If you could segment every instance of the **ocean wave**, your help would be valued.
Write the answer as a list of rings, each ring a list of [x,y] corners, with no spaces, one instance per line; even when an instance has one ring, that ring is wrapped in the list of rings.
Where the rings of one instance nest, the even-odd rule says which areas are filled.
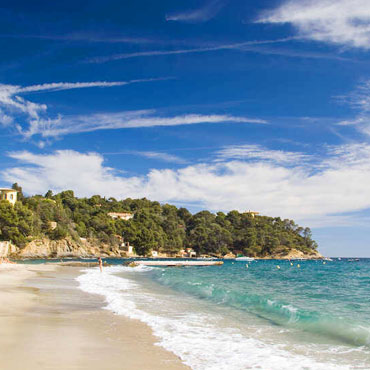
[[[187,285],[183,283],[182,276],[167,272],[160,274],[157,273],[155,277],[158,282],[166,286],[202,299],[206,299],[214,303],[229,306],[237,309],[246,311],[274,325],[302,330],[332,339],[349,345],[370,347],[370,328],[364,325],[356,324],[352,321],[336,317],[332,317],[324,312],[322,313],[297,307],[290,303],[278,301],[252,292],[241,291],[238,285],[235,289],[218,285],[212,282],[205,280],[202,282],[187,281]]]
[[[116,275],[120,272],[145,272],[149,270],[135,270],[122,267],[105,268],[103,274],[97,269],[87,270],[77,278],[80,287],[84,292],[103,295],[107,304],[105,308],[117,314],[142,321],[151,327],[154,333],[159,338],[159,344],[181,358],[183,362],[195,370],[221,370],[262,369],[275,370],[288,369],[347,369],[348,367],[319,362],[306,356],[294,354],[288,351],[281,349],[276,345],[270,344],[254,338],[245,336],[236,328],[231,327],[225,328],[213,324],[208,315],[200,312],[181,312],[175,317],[171,317],[165,314],[154,314],[145,309],[139,309],[135,302],[135,296],[142,293],[140,285],[133,280]],[[153,294],[148,298],[159,307],[167,303]],[[284,307],[285,310],[290,311],[290,307]]]

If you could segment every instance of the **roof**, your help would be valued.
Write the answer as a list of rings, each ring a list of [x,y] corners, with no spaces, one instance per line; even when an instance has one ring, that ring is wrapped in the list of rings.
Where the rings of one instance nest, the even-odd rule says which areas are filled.
[[[128,212],[109,212],[108,215],[132,215],[132,213]]]
[[[6,191],[13,192],[17,192],[17,190],[9,188],[0,188],[0,191]]]

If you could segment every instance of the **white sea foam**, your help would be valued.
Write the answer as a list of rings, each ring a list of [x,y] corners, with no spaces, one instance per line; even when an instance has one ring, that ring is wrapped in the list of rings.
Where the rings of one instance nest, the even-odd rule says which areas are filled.
[[[159,340],[158,344],[180,357],[183,362],[195,370],[230,370],[253,369],[279,370],[286,369],[321,369],[325,370],[336,369],[348,369],[348,367],[318,362],[315,359],[292,353],[257,339],[245,336],[236,328],[227,328],[218,326],[216,317],[213,321],[203,312],[178,312],[177,316],[157,313],[153,314],[149,308],[139,309],[135,301],[135,296],[145,294],[145,299],[159,307],[169,304],[154,293],[149,295],[142,290],[140,284],[130,279],[123,278],[115,274],[125,271],[132,273],[145,272],[147,268],[133,269],[118,266],[104,269],[103,274],[97,269],[88,269],[77,279],[83,291],[104,296],[107,303],[105,308],[117,314],[140,320],[150,326]]]

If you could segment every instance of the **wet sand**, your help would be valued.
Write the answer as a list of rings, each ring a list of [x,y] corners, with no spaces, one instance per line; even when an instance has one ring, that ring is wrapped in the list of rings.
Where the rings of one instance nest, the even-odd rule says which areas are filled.
[[[105,304],[100,296],[87,294],[79,290],[74,279],[79,273],[79,267],[60,267],[49,265],[0,265],[0,368],[5,370],[25,370],[48,369],[65,370],[74,369],[109,370],[124,369],[157,370],[162,369],[167,370],[188,369],[175,355],[156,345],[156,339],[153,335],[151,329],[141,322],[125,318],[101,309]]]

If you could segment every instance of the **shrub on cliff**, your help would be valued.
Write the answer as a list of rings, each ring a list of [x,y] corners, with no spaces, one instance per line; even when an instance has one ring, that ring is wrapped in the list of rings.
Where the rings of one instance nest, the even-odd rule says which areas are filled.
[[[0,204],[0,240],[6,240],[11,241],[15,244],[21,247],[24,246],[27,241],[27,237],[31,235],[32,233],[33,216],[31,211],[21,203],[17,202],[14,207],[7,201],[1,199]]]
[[[241,213],[235,210],[228,213],[219,212],[215,214],[208,211],[202,211],[192,215],[187,209],[151,201],[145,198],[118,200],[95,195],[89,198],[75,198],[73,191],[67,190],[55,195],[49,190],[44,197],[40,195],[24,198],[21,202],[17,202],[14,208],[6,201],[0,202],[0,239],[10,240],[19,245],[24,244],[28,236],[42,237],[46,236],[52,239],[62,239],[68,236],[77,241],[80,237],[93,239],[106,244],[117,245],[122,237],[134,246],[138,254],[147,255],[152,249],[168,253],[176,253],[180,250],[189,247],[194,249],[200,254],[222,255],[232,251],[239,251],[250,256],[266,256],[295,248],[306,253],[316,249],[318,244],[312,239],[310,228],[301,228],[291,220],[261,216],[254,217],[249,213]],[[131,220],[112,219],[108,214],[110,212],[129,212],[135,215]]]

